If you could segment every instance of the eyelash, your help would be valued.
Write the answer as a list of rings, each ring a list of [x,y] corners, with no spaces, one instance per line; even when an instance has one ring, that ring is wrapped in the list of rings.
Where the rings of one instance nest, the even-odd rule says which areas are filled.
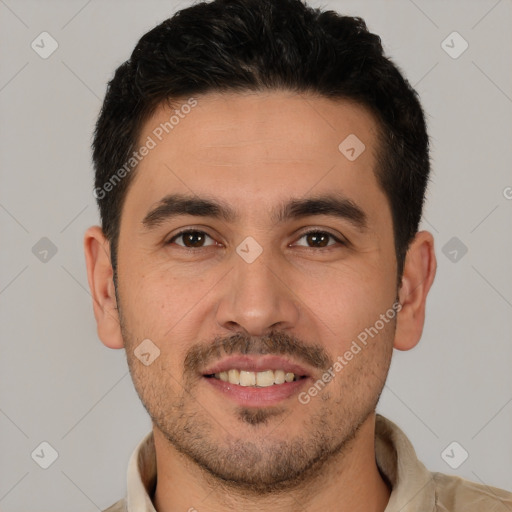
[[[348,242],[342,240],[336,236],[329,232],[317,229],[313,229],[302,233],[298,239],[300,239],[310,234],[320,234],[327,235],[343,246],[347,246]],[[214,240],[209,234],[204,231],[197,229],[186,229],[179,232],[166,242],[165,245],[170,245],[178,238],[183,235],[191,233],[199,233],[207,236]],[[179,248],[184,250],[188,252],[196,252],[213,246],[209,246],[194,248],[178,245]],[[305,246],[304,248],[319,251],[326,251],[330,250],[335,247],[335,244],[324,247],[320,247],[318,248]]]

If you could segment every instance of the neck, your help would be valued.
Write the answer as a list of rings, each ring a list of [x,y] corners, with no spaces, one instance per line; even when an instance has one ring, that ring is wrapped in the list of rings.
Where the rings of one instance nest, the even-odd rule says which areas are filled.
[[[384,512],[389,499],[390,491],[380,474],[375,461],[375,415],[373,412],[366,420],[348,446],[321,466],[316,473],[306,480],[296,489],[265,495],[249,495],[214,479],[201,468],[177,451],[165,438],[157,428],[153,428],[156,454],[158,479],[153,501],[157,512],[197,511],[228,512],[242,510],[249,512],[265,510],[276,512],[289,512],[297,510],[298,504],[303,512],[315,512],[326,510],[335,510],[339,512]]]

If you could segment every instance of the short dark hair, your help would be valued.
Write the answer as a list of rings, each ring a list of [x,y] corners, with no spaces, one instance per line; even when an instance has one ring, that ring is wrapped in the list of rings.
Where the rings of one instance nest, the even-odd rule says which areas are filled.
[[[430,170],[429,143],[423,111],[417,94],[395,64],[384,55],[380,37],[369,32],[363,19],[312,8],[300,0],[216,0],[196,4],[180,11],[151,30],[140,39],[128,60],[119,66],[109,84],[94,133],[93,158],[95,169],[95,193],[100,211],[103,231],[111,246],[111,260],[116,280],[117,250],[122,207],[136,168],[108,187],[104,187],[130,158],[136,146],[143,124],[164,101],[172,105],[175,99],[211,92],[232,92],[286,90],[296,93],[309,93],[326,98],[351,100],[368,109],[376,119],[379,136],[376,177],[389,202],[393,221],[394,240],[400,281],[407,249],[418,230]]]

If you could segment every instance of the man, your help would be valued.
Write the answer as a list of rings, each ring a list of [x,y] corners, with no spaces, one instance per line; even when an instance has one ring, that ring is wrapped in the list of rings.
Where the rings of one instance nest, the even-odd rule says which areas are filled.
[[[429,172],[429,146],[424,117],[416,93],[383,52],[379,37],[367,31],[364,20],[312,9],[298,0],[218,0],[186,8],[145,35],[110,83],[94,137],[95,189],[103,225],[88,228],[84,242],[88,274],[99,337],[108,348],[125,348],[133,383],[153,422],[153,429],[136,449],[129,464],[127,497],[107,509],[111,512],[240,511],[463,511],[512,510],[511,493],[425,470],[401,429],[375,412],[388,372],[393,349],[408,350],[417,345],[423,329],[426,298],[437,270],[432,234],[418,230]]]

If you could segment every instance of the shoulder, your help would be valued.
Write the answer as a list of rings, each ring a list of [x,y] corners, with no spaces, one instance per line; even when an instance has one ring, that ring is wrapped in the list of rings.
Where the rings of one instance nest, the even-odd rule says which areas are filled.
[[[449,512],[480,512],[484,511],[489,512],[498,512],[512,508],[512,493],[508,491],[494,487],[470,481],[457,476],[453,476],[433,471],[432,476],[435,483],[436,501],[436,510],[439,512],[451,511]]]
[[[127,510],[126,503],[126,499],[123,498],[106,509],[102,511],[105,512],[126,512]]]

